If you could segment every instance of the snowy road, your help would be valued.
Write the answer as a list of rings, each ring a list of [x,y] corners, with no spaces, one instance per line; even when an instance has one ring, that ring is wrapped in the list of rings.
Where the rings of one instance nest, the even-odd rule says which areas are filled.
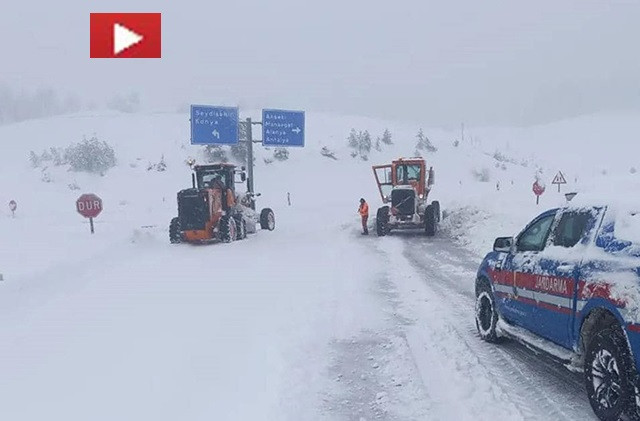
[[[398,383],[398,390],[382,391],[372,398],[370,365],[356,364],[356,372],[350,375],[355,380],[361,375],[361,381],[353,381],[345,398],[351,411],[357,408],[362,419],[544,420],[586,420],[595,419],[585,394],[581,375],[571,373],[549,356],[539,355],[513,340],[496,346],[482,342],[477,336],[473,318],[474,298],[473,285],[478,259],[452,244],[451,240],[443,237],[432,239],[417,235],[398,234],[391,237],[366,239],[367,245],[384,259],[389,268],[383,282],[378,282],[379,293],[387,303],[386,310],[394,310],[384,337],[389,351],[384,359],[385,365],[376,371],[385,373],[374,380],[382,385],[392,383],[399,378],[407,379],[406,384]],[[375,405],[365,406],[366,402],[376,401],[387,400],[386,412]],[[357,404],[348,400],[348,395],[355,395],[358,389],[364,392]],[[360,340],[349,353],[361,351]],[[375,346],[379,333],[370,340]],[[358,419],[353,412],[348,419]]]
[[[116,232],[111,236],[90,237],[100,253],[80,253],[90,245],[86,237],[40,237],[42,249],[75,251],[33,267],[16,265],[3,283],[0,298],[0,372],[0,406],[9,419],[22,421],[44,419],[48,413],[70,420],[154,419],[287,420],[311,419],[316,420],[582,420],[594,419],[579,378],[547,356],[540,356],[512,341],[496,346],[482,342],[475,334],[473,284],[478,259],[455,246],[449,239],[404,235],[362,237],[350,223],[318,230],[293,214],[281,212],[283,222],[275,232],[261,233],[245,241],[226,245],[196,246],[167,244],[165,228]]]

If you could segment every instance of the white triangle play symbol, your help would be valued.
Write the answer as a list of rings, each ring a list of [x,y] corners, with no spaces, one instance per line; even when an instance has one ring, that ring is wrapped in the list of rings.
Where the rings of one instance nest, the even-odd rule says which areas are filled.
[[[144,37],[115,22],[114,27],[113,37],[114,41],[114,55],[116,55],[128,48],[142,41],[143,38]]]

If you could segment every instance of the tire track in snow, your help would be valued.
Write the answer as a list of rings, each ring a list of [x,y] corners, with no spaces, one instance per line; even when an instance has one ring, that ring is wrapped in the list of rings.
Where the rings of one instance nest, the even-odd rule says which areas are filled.
[[[358,232],[349,230],[353,237],[358,236],[357,243],[364,253],[376,252],[379,259],[384,262],[381,272],[371,281],[370,289],[384,320],[382,327],[375,330],[363,326],[361,331],[355,336],[347,338],[338,338],[331,343],[331,357],[332,363],[328,370],[331,384],[324,394],[322,411],[326,419],[334,420],[339,419],[363,421],[376,420],[397,421],[431,419],[431,399],[425,395],[425,388],[414,362],[414,358],[405,334],[406,328],[412,321],[402,316],[398,310],[402,304],[394,283],[384,268],[390,267],[388,256],[372,247],[369,241],[376,241],[375,237],[362,238]]]
[[[421,283],[446,303],[443,311],[453,323],[453,328],[482,365],[494,374],[496,381],[502,381],[507,385],[509,397],[521,408],[523,413],[537,414],[533,419],[539,419],[544,415],[545,419],[596,419],[590,408],[580,376],[570,372],[550,357],[535,354],[524,346],[514,341],[507,341],[503,344],[495,345],[482,342],[477,335],[473,317],[475,306],[473,287],[476,272],[469,269],[474,266],[471,255],[461,250],[445,239],[428,239],[417,237],[417,239],[405,239],[403,255],[413,268],[427,276],[427,282]],[[471,274],[471,279],[464,279]]]

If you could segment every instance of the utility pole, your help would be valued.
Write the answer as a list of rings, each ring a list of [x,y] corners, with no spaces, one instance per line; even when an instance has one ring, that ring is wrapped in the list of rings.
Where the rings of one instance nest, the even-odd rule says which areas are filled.
[[[461,123],[461,142],[464,142],[464,123]]]

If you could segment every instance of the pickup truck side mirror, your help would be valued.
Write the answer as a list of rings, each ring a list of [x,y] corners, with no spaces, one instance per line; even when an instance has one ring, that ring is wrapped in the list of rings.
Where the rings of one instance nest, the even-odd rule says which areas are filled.
[[[494,243],[493,250],[497,252],[503,252],[508,253],[512,251],[512,246],[513,248],[514,241],[513,237],[500,237],[496,239]]]

